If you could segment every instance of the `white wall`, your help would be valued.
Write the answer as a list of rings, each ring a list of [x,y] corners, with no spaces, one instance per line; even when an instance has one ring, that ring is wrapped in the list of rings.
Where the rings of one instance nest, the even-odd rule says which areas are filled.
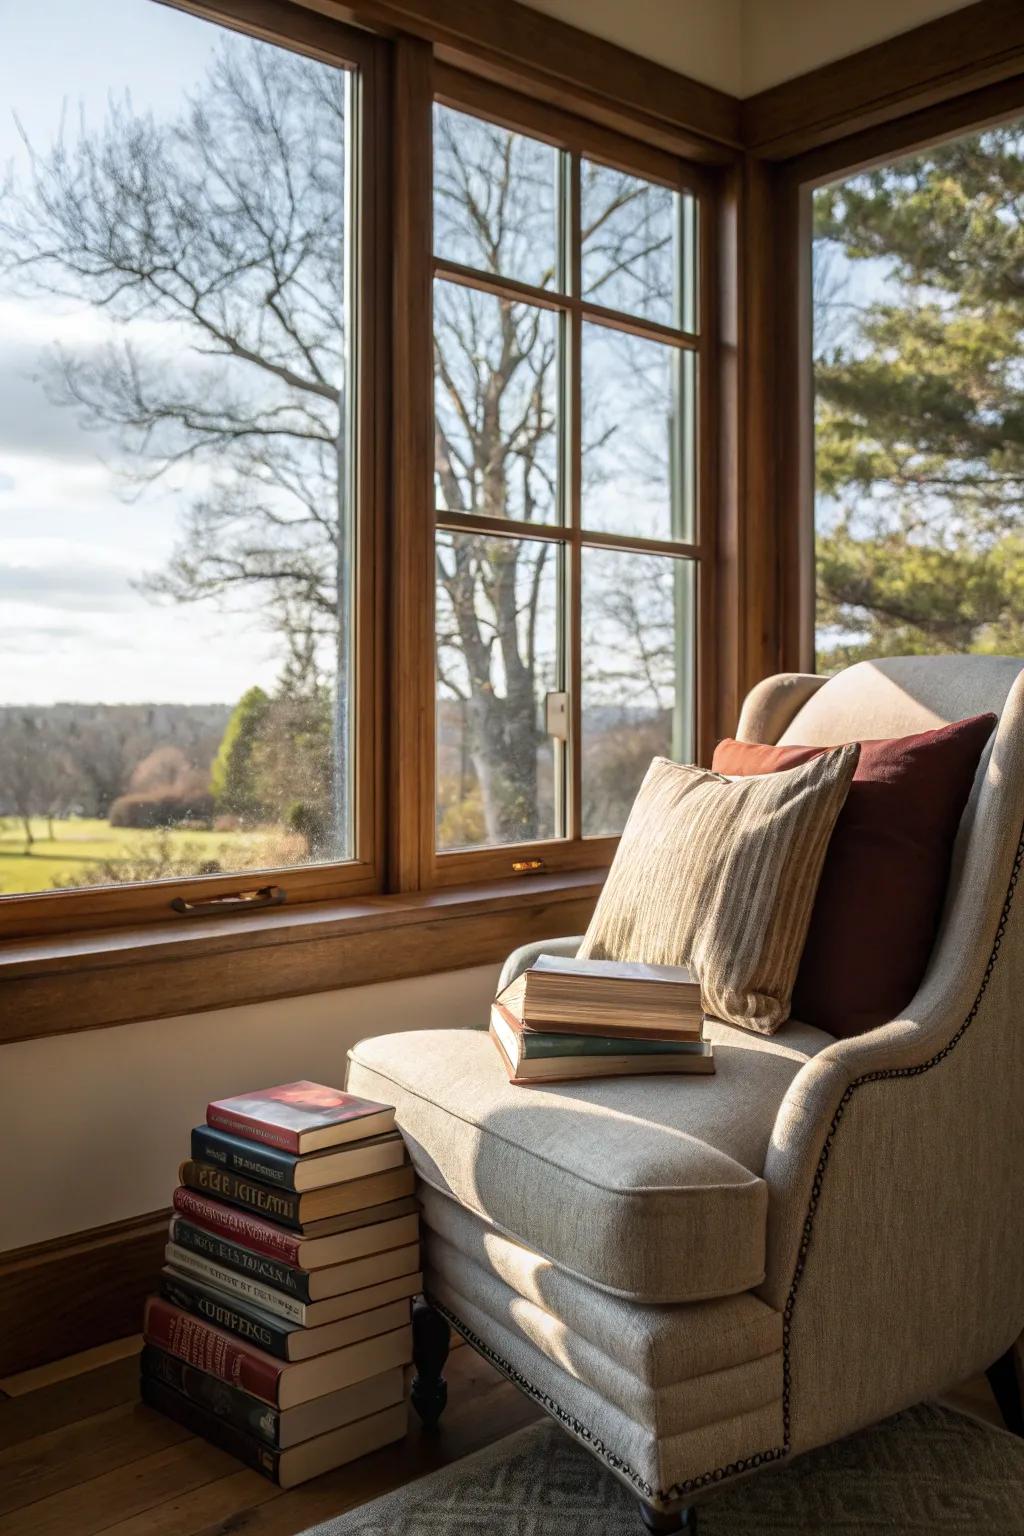
[[[207,1101],[256,1086],[303,1078],[339,1085],[344,1080],[346,1051],[358,1038],[402,1030],[485,1025],[499,967],[482,967],[275,1002],[6,1045],[0,1053],[0,1165],[0,1252],[168,1206],[179,1162],[187,1155],[189,1130],[203,1119]]]
[[[735,96],[747,96],[917,26],[967,4],[971,0],[627,0],[523,0],[532,7]]]

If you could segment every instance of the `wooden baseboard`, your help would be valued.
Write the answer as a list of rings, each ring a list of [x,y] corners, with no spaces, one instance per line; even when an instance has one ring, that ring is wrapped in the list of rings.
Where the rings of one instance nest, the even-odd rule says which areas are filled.
[[[0,1254],[0,1316],[5,1320],[0,1335],[0,1378],[11,1375],[140,1331],[144,1298],[155,1288],[163,1262],[170,1211],[166,1209]]]

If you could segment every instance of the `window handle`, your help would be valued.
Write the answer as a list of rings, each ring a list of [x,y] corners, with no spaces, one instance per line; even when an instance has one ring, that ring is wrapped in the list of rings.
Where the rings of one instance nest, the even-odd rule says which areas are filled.
[[[171,908],[179,914],[192,916],[207,915],[226,915],[284,904],[287,898],[285,889],[274,884],[256,889],[230,893],[203,901],[191,901],[181,897],[174,898],[170,903]]]

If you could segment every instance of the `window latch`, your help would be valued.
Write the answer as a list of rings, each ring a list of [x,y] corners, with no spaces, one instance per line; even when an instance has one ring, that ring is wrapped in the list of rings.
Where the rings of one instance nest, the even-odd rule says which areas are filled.
[[[169,906],[177,913],[190,916],[213,915],[225,915],[282,905],[287,899],[285,888],[274,885],[268,885],[257,889],[228,893],[202,901],[191,901],[181,897],[174,898]]]
[[[567,741],[569,732],[568,693],[560,691],[546,693],[546,731],[549,736],[563,742]]]

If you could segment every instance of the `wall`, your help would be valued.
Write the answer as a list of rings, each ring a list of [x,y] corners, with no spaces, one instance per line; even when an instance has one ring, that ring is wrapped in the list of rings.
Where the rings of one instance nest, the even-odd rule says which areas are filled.
[[[735,96],[746,96],[908,30],[958,8],[970,0],[628,0],[524,0],[529,6]]]
[[[471,1027],[485,1022],[499,967],[482,967],[275,1002],[14,1044],[3,1047],[0,1102],[3,1151],[0,1187],[0,1252],[167,1207],[180,1161],[187,1153],[189,1128],[202,1120],[208,1100],[259,1085],[305,1077],[334,1084],[343,1081],[346,1051],[360,1037],[416,1028]]]

